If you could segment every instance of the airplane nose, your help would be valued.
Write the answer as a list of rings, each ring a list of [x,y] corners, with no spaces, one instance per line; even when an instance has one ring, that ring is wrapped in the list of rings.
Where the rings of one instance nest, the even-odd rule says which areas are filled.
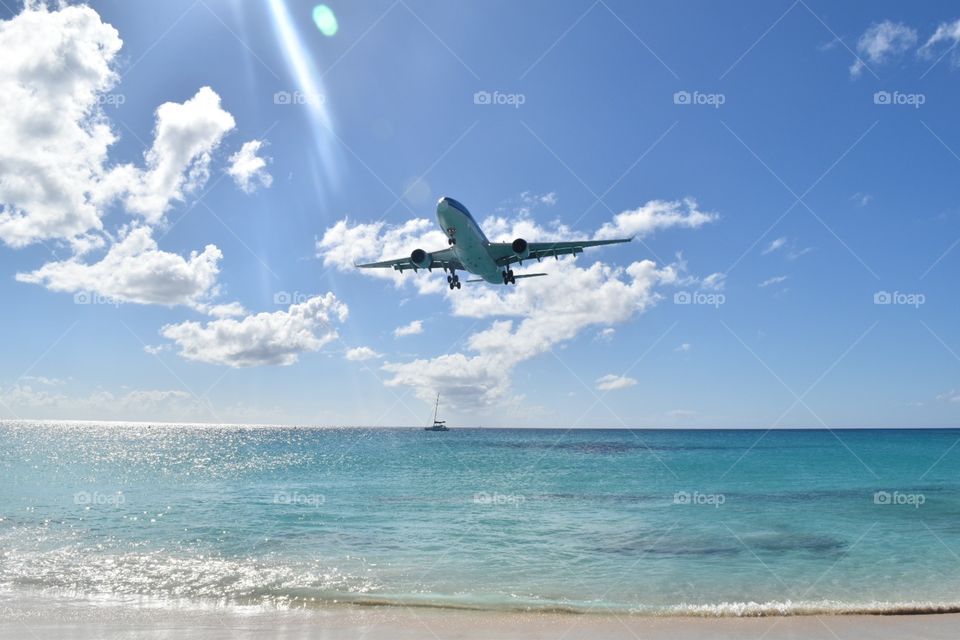
[[[465,206],[453,198],[446,196],[439,198],[437,206],[438,212],[443,209],[449,208],[464,214],[469,215],[469,214]]]

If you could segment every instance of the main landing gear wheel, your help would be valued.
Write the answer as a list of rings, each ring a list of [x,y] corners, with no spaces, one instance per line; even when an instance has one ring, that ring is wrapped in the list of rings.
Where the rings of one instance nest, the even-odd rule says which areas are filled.
[[[447,279],[448,285],[451,290],[455,289],[453,288],[460,289],[461,287],[461,283],[458,276],[454,274],[455,275],[448,276]]]
[[[456,244],[456,239],[454,238],[448,238],[448,245],[452,245],[451,246]]]
[[[502,273],[503,279],[503,284],[516,284],[516,281],[514,273],[512,270],[507,270]]]

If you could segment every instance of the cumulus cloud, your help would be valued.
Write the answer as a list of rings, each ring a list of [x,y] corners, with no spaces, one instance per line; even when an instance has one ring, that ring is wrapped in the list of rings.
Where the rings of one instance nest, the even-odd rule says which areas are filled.
[[[395,226],[384,222],[364,223],[352,223],[346,219],[341,220],[327,230],[316,244],[317,254],[325,265],[345,272],[354,271],[356,263],[382,261],[408,256],[415,247],[433,251],[447,249],[447,239],[432,219],[416,218]],[[657,230],[675,227],[694,229],[720,218],[717,214],[700,210],[695,200],[689,198],[682,201],[652,200],[634,210],[624,211],[602,226],[594,236],[597,240],[628,236],[644,236]],[[517,217],[489,216],[483,220],[481,226],[491,242],[509,242],[516,238],[521,237],[533,242],[547,242],[582,238],[589,234],[579,233],[560,223],[543,226],[526,214]],[[443,293],[446,288],[442,278],[431,277],[422,271],[416,274],[407,271],[403,273],[390,269],[372,269],[364,271],[364,275],[389,280],[399,287],[411,284],[421,293]]]
[[[150,223],[158,222],[171,203],[206,182],[211,155],[225,133],[234,127],[234,118],[220,106],[220,98],[210,87],[203,87],[185,103],[166,102],[157,109],[153,144],[145,154],[143,168],[130,164],[111,166],[107,153],[117,139],[102,105],[122,103],[123,94],[110,94],[118,79],[111,66],[123,43],[117,31],[88,6],[65,6],[51,12],[42,4],[29,3],[20,14],[0,23],[0,48],[5,54],[0,76],[0,164],[0,240],[15,248],[50,239],[72,241],[80,251],[103,240],[91,240],[87,234],[102,232],[106,208],[119,197],[130,212],[142,215]]]
[[[324,265],[343,271],[354,271],[356,263],[392,259],[409,255],[415,247],[429,251],[447,248],[447,238],[437,227],[436,222],[423,218],[409,220],[401,225],[391,225],[383,222],[351,224],[346,218],[328,229],[316,245],[318,256],[322,257]],[[440,293],[445,286],[441,279],[425,276],[421,278],[416,277],[423,274],[402,273],[389,269],[373,269],[365,272],[366,275],[392,281],[398,286],[410,281],[423,293]]]
[[[215,294],[221,251],[212,243],[186,257],[160,250],[151,233],[169,207],[207,182],[213,152],[236,123],[213,89],[204,86],[185,102],[166,102],[156,109],[152,145],[145,151],[142,165],[110,163],[109,150],[117,140],[104,105],[122,105],[125,96],[111,93],[118,80],[112,66],[123,43],[117,31],[89,7],[62,5],[52,11],[43,3],[27,2],[20,13],[0,23],[0,48],[5,54],[0,74],[0,190],[0,241],[17,248],[45,240],[69,241],[73,255],[16,276],[19,281],[40,284],[56,292],[84,291],[120,302],[169,305],[186,304],[217,316],[243,313],[238,304],[214,305],[209,301]],[[140,219],[108,231],[103,222],[111,206],[118,203]],[[89,260],[90,254],[105,248],[100,260]]]
[[[675,348],[674,351],[684,353],[690,352],[693,346],[689,343],[682,343]]]
[[[239,188],[246,193],[253,193],[259,185],[268,189],[272,183],[272,175],[266,170],[270,157],[262,157],[257,155],[266,142],[259,140],[252,140],[243,144],[240,150],[228,158],[230,165],[227,170],[227,174],[231,176]]]
[[[850,67],[850,73],[852,77],[858,77],[865,67],[863,58],[874,64],[881,64],[913,47],[917,41],[917,34],[915,30],[901,23],[895,23],[889,20],[871,25],[859,38],[856,48],[860,56]]]
[[[623,268],[596,262],[581,268],[574,259],[549,260],[535,266],[549,276],[514,287],[467,286],[453,294],[438,287],[435,291],[448,299],[454,316],[490,321],[486,327],[467,336],[465,351],[404,362],[386,361],[381,368],[389,374],[386,385],[412,387],[419,398],[430,400],[438,391],[460,409],[480,409],[505,402],[519,402],[523,399],[513,394],[510,379],[514,369],[523,362],[550,352],[590,328],[599,339],[610,339],[615,332],[613,326],[630,320],[663,299],[656,287],[696,284],[717,288],[722,286],[723,274],[713,274],[702,281],[686,273],[686,265],[679,253],[675,262],[660,267],[650,260],[636,261]],[[316,246],[326,265],[352,270],[354,261],[395,258],[407,254],[414,246],[431,246],[421,241],[431,233],[436,224],[422,218],[397,225],[373,224],[352,224],[344,219],[330,228]],[[692,199],[681,202],[652,201],[635,211],[628,211],[601,228],[612,235],[649,233],[660,228],[679,227],[696,228],[719,217],[715,214],[702,212]],[[490,217],[481,224],[493,242],[522,237],[535,241],[587,236],[557,224],[545,228],[526,216],[513,219]],[[356,272],[375,277],[385,276],[366,270]],[[442,233],[437,231],[436,242],[446,243]],[[386,274],[400,284],[398,274]],[[442,279],[434,273],[433,281],[442,283]],[[410,324],[422,328],[420,320]]]
[[[661,298],[654,290],[655,285],[674,283],[679,279],[677,269],[672,264],[660,269],[651,261],[635,262],[623,269],[597,262],[586,268],[577,267],[573,260],[547,262],[537,266],[551,276],[538,280],[537,286],[502,288],[479,287],[459,292],[465,295],[449,296],[455,316],[493,320],[487,328],[471,334],[467,339],[467,353],[454,353],[402,363],[388,362],[383,367],[390,375],[387,385],[412,387],[420,398],[427,399],[438,390],[460,408],[480,408],[504,401],[517,400],[511,394],[510,376],[514,368],[522,362],[549,352],[556,346],[572,339],[584,329],[621,323],[644,311]]]
[[[0,51],[4,52],[0,71],[0,198],[0,240],[16,248],[47,239],[73,238],[102,227],[93,184],[102,179],[107,152],[116,139],[99,104],[100,97],[117,82],[110,65],[123,44],[116,29],[102,22],[95,11],[85,6],[67,6],[52,12],[41,5],[26,7],[20,14],[0,23]]]
[[[204,86],[185,103],[166,102],[156,109],[156,124],[153,144],[145,154],[146,171],[137,171],[128,166],[117,169],[124,179],[134,178],[131,184],[125,184],[128,194],[125,200],[128,209],[143,216],[149,222],[158,222],[173,200],[183,200],[185,193],[194,191],[205,183],[208,178],[212,151],[218,146],[224,135],[235,126],[234,117],[220,106],[220,96],[209,87]]]
[[[203,323],[193,321],[166,325],[160,331],[162,336],[173,341],[182,357],[195,361],[234,367],[246,367],[262,365],[289,365],[295,363],[301,353],[315,351],[337,338],[339,333],[330,324],[335,321],[343,322],[348,316],[347,306],[336,298],[332,292],[290,306],[287,310],[248,315],[240,319],[222,318]]]
[[[363,361],[383,357],[382,354],[378,353],[369,347],[363,346],[360,347],[348,349],[345,354],[345,359],[349,361]]]
[[[53,291],[73,293],[83,291],[117,301],[143,304],[182,305],[198,306],[205,299],[215,294],[221,251],[214,245],[207,245],[202,252],[192,252],[188,258],[160,250],[152,236],[149,228],[139,227],[131,230],[125,237],[114,244],[99,262],[88,263],[77,257],[62,261],[48,263],[33,272],[16,274],[17,281],[40,284]],[[220,311],[237,311],[226,304]]]
[[[626,376],[620,376],[612,374],[608,374],[596,380],[596,387],[598,390],[605,391],[619,390],[633,386],[637,384],[637,380]]]
[[[394,331],[394,337],[401,337],[423,333],[423,324],[421,320],[414,320],[408,324],[398,327]]]
[[[645,236],[659,230],[677,227],[682,228],[696,229],[710,222],[716,221],[719,217],[716,213],[701,211],[693,198],[687,198],[681,201],[673,201],[653,200],[634,210],[625,211],[615,215],[612,222],[605,223],[594,236],[598,239],[611,239],[620,237]]]

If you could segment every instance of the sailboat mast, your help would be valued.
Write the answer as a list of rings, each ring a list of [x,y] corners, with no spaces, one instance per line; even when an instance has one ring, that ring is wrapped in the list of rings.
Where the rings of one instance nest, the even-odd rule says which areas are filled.
[[[436,424],[437,414],[438,416],[439,398],[440,396],[438,392],[435,407],[434,419],[433,420]]]

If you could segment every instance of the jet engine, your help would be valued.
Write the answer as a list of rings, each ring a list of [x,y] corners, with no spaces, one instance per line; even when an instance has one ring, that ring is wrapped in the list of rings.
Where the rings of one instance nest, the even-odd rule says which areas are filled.
[[[429,268],[432,264],[432,256],[424,250],[417,248],[411,253],[410,260],[417,268]]]
[[[530,253],[528,243],[524,238],[516,238],[511,244],[511,249],[518,259],[523,260],[529,257]]]

